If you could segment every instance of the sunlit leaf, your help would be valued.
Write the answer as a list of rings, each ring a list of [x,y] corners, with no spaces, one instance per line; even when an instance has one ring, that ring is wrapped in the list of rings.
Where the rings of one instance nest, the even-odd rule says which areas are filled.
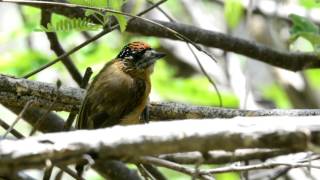
[[[290,14],[289,17],[293,24],[293,25],[290,30],[290,33],[293,35],[297,33],[303,32],[318,33],[320,32],[318,26],[308,19],[304,17],[294,14]]]
[[[294,42],[299,37],[301,37],[307,40],[311,43],[313,47],[316,52],[319,52],[320,48],[320,30],[318,26],[308,19],[298,15],[292,14],[288,17],[292,20],[293,25],[290,30],[291,36],[289,40],[290,43]]]
[[[299,0],[299,4],[305,7],[306,8],[311,9],[309,8],[313,8],[320,7],[320,1],[318,0]]]
[[[240,22],[243,17],[244,12],[243,14],[244,9],[242,4],[241,1],[242,0],[226,0],[225,3],[224,15],[228,25],[231,28],[235,28]]]

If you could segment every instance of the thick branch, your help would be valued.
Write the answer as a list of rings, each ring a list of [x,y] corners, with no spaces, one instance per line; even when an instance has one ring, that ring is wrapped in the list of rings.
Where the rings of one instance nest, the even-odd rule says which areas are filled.
[[[20,169],[36,167],[43,167],[49,159],[54,163],[74,163],[84,154],[89,153],[101,158],[119,158],[123,160],[133,160],[139,156],[164,154],[171,153],[196,151],[205,152],[211,150],[227,150],[231,151],[242,148],[283,148],[302,151],[308,149],[311,140],[316,139],[320,131],[320,127],[317,122],[320,117],[280,117],[276,119],[269,117],[251,118],[253,117],[243,117],[230,120],[223,119],[214,121],[210,120],[196,121],[197,120],[182,121],[160,122],[145,125],[121,126],[97,130],[82,130],[70,132],[47,134],[15,141],[11,140],[2,140],[0,143],[0,173],[5,173],[15,168],[16,170]]]
[[[57,96],[57,92],[56,87],[54,84],[45,83],[41,83],[24,79],[19,79],[2,75],[0,75],[0,102],[6,105],[23,107],[24,104],[30,100],[32,100],[35,107],[40,107],[48,108],[51,103],[55,100]],[[59,90],[59,97],[58,99],[52,108],[52,110],[56,110],[58,111],[65,110],[69,111],[75,106],[80,106],[81,97],[83,96],[84,90],[79,89],[75,88],[70,88],[60,87]]]
[[[62,87],[59,90],[59,98],[55,100],[57,95],[56,85],[47,83],[39,82],[23,79],[19,79],[2,75],[0,75],[0,103],[9,106],[23,107],[28,101],[33,100],[33,107],[48,108],[52,102],[56,100],[55,104],[53,105],[52,110],[59,111],[70,111],[73,107],[77,109],[80,107],[80,103],[86,90],[78,88]],[[238,116],[309,116],[320,115],[320,110],[277,110],[244,110],[223,108],[219,108],[203,106],[193,106],[184,104],[172,103],[157,103],[153,102],[150,106],[150,120],[184,119],[221,118],[230,118]]]
[[[184,35],[194,42],[210,47],[218,48],[227,51],[229,51],[244,55],[265,63],[293,71],[297,71],[309,68],[316,68],[320,67],[320,59],[316,55],[312,54],[303,53],[283,52],[270,48],[266,46],[242,39],[230,36],[225,34],[207,30],[202,29],[194,26],[176,23],[167,22],[159,21],[155,21],[178,32]],[[134,20],[129,23],[127,27],[127,31],[137,33],[148,36],[153,36],[157,37],[168,38],[178,40],[174,35],[152,24],[139,20]]]
[[[316,115],[320,115],[320,110],[260,110],[256,111],[220,108],[207,107],[203,106],[193,106],[175,103],[152,103],[150,107],[151,113],[151,118],[154,120],[169,119],[180,119],[203,118],[216,118],[220,117],[225,118],[229,118],[237,116],[297,116]],[[24,79],[18,79],[2,75],[0,75],[0,102],[7,105],[22,107],[28,100],[33,100],[33,105],[36,107],[48,108],[52,101],[54,101],[57,95],[55,85],[47,83],[31,81]],[[72,107],[79,108],[85,90],[77,88],[62,87],[58,90],[60,91],[59,98],[52,109],[58,111],[64,110],[65,111],[70,111]]]

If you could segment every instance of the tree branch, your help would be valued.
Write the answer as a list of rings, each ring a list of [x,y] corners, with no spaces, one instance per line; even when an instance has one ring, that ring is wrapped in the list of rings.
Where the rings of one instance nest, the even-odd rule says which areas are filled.
[[[210,47],[218,48],[227,51],[233,52],[250,57],[257,60],[271,65],[293,71],[299,71],[305,69],[312,68],[316,68],[320,67],[320,60],[315,54],[307,53],[282,52],[257,43],[234,37],[225,34],[207,30],[202,29],[194,26],[176,23],[167,22],[159,21],[155,21],[161,24],[174,30],[184,35],[194,42]],[[158,27],[140,20],[134,20],[129,22],[127,27],[127,31],[141,34],[147,36],[152,36],[172,39],[179,40],[178,38]]]
[[[214,121],[210,120],[196,121],[198,120],[162,122],[152,123],[145,125],[121,126],[96,130],[83,130],[41,135],[37,137],[32,137],[21,140],[2,140],[0,143],[0,174],[11,171],[13,167],[16,170],[28,168],[43,167],[49,159],[54,164],[65,163],[63,164],[75,163],[84,154],[91,154],[100,159],[114,158],[123,160],[132,161],[141,156],[195,151],[206,152],[212,150],[224,150],[231,151],[243,148],[283,148],[295,151],[302,151],[309,150],[309,145],[313,143],[319,145],[317,138],[319,137],[320,127],[317,121],[319,117],[280,117],[276,119],[269,117],[243,117],[230,120],[222,119]]]
[[[202,164],[223,164],[240,161],[251,160],[258,159],[263,160],[277,156],[291,153],[295,153],[292,151],[284,149],[238,149],[233,152],[220,150],[212,151],[210,151],[204,154],[205,153],[195,152],[180,153],[172,154],[167,154],[159,155],[158,157],[169,161],[181,164],[195,164],[198,162],[202,162]]]
[[[80,86],[82,80],[82,76],[77,68],[74,64],[70,57],[71,56],[68,56],[64,58],[63,57],[62,62],[67,69],[74,81]],[[59,41],[58,38],[57,34],[53,32],[47,32],[45,33],[50,43],[50,46],[52,50],[57,56],[61,56],[61,55],[66,53]],[[44,9],[42,9],[41,12],[41,25],[47,28],[47,24],[51,22],[51,12],[48,11]]]
[[[320,115],[320,110],[315,109],[313,110],[306,109],[294,110],[244,110],[223,108],[219,108],[204,106],[197,106],[175,103],[159,103],[153,102],[150,106],[150,120],[184,119],[221,118],[230,118],[238,116],[311,116]],[[7,76],[0,74],[0,103],[1,103],[7,106],[16,107],[23,107],[28,101],[32,100],[33,102],[32,106],[35,107],[47,109],[52,102],[56,99],[57,94],[55,85],[50,83],[38,82],[25,79],[20,79]],[[70,111],[73,107],[77,110],[80,106],[81,101],[85,92],[85,90],[78,88],[60,87],[59,92],[59,97],[52,107],[52,110],[59,111]]]
[[[298,71],[310,68],[320,68],[320,59],[317,55],[310,53],[305,53],[283,52],[249,41],[234,37],[221,33],[202,29],[194,26],[176,23],[160,21],[155,20],[154,22],[170,28],[189,38],[193,42],[204,45],[208,47],[212,47],[241,54],[271,65],[293,71]],[[135,19],[128,22],[127,29],[128,32],[138,33],[147,36],[153,36],[178,40],[180,39],[173,34],[156,25],[140,19]],[[73,8],[54,8],[51,6],[46,6],[50,11],[69,17],[84,17],[84,10]],[[97,23],[95,19],[91,19]],[[39,7],[35,5],[32,6]]]

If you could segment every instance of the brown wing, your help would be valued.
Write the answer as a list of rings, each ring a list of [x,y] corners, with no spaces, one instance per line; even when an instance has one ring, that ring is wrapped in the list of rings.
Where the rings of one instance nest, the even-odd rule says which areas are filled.
[[[135,109],[135,107],[139,105],[143,99],[146,87],[144,80],[140,79],[132,79],[132,77],[125,73],[119,70],[116,63],[111,64],[103,69],[101,73],[97,76],[90,87],[87,92],[86,98],[84,99],[79,118],[77,128],[98,128],[112,126],[120,123],[121,118],[125,116]]]

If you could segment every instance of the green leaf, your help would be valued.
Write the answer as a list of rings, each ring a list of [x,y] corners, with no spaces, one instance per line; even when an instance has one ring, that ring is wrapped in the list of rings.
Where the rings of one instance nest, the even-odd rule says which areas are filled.
[[[241,0],[226,0],[225,3],[224,15],[226,19],[227,23],[230,28],[235,28],[240,22],[243,16],[244,12],[243,6],[241,2]]]
[[[125,16],[117,14],[118,15],[114,15],[116,18],[118,22],[120,27],[120,31],[123,32],[126,30],[127,22],[127,18],[126,20]]]
[[[176,101],[186,103],[190,103],[200,105],[213,105],[217,106],[219,104],[219,100],[217,94],[213,89],[212,86],[206,78],[202,76],[201,77],[181,78],[174,78],[175,70],[170,67],[163,61],[159,61],[156,65],[154,75],[153,73],[152,80],[154,89],[163,99],[171,101]],[[223,101],[224,107],[238,107],[239,102],[236,96],[230,92],[220,91]]]
[[[276,104],[277,108],[292,108],[291,102],[290,101],[286,93],[282,87],[276,84],[271,84],[273,85],[266,85],[263,89],[263,94],[264,98],[268,99],[272,101]]]
[[[292,13],[289,17],[293,23],[293,25],[290,30],[291,36],[289,40],[289,43],[291,43],[297,40],[297,38],[301,37],[307,40],[311,43],[313,47],[316,52],[320,52],[320,30],[318,26],[308,19],[304,17],[293,14]]]
[[[291,34],[294,35],[297,33],[304,32],[318,33],[317,34],[320,32],[318,26],[308,19],[304,17],[294,14],[290,14],[289,17],[293,24],[293,25],[290,31]]]
[[[124,15],[118,14],[114,14],[114,15],[118,22],[120,27],[120,31],[122,32],[125,31],[127,25],[127,21]],[[121,11],[121,9],[123,5],[126,1],[124,0],[109,0],[110,6],[110,8],[114,10]]]
[[[89,6],[92,7],[100,7],[104,8],[107,7],[114,10],[121,11],[121,9],[126,0],[68,0],[68,2],[76,4]],[[85,14],[86,16],[90,16],[96,14],[98,14],[102,16],[103,18],[103,25],[105,25],[108,23],[109,19],[110,16],[113,15],[119,23],[120,29],[121,32],[125,31],[127,25],[127,21],[124,15],[112,13],[101,14],[101,12],[92,10],[85,10]]]
[[[303,6],[308,9],[319,7],[320,7],[320,1],[318,0],[299,0],[299,4]]]
[[[49,58],[47,54],[37,51],[28,50],[26,51],[14,51],[0,54],[0,72],[3,74],[9,74],[15,76],[19,76],[17,77],[24,75],[29,72],[30,72],[31,69],[36,69],[41,66],[47,63]]]

